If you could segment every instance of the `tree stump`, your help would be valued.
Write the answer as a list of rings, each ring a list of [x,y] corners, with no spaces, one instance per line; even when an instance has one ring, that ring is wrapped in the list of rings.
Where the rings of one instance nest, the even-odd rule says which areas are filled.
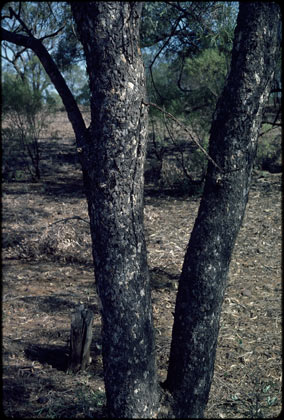
[[[81,370],[85,370],[85,369],[90,362],[90,347],[92,339],[92,324],[94,316],[93,312],[89,309],[85,309],[83,303],[77,307],[75,312],[72,314],[71,321],[70,346],[69,366],[68,370],[75,373]]]

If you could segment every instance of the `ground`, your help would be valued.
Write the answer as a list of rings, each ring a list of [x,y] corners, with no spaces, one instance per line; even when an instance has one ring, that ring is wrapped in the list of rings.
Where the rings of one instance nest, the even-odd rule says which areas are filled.
[[[42,139],[44,172],[41,182],[11,182],[2,184],[2,303],[3,410],[6,416],[17,418],[105,418],[104,390],[101,354],[100,319],[92,263],[87,208],[83,192],[80,169],[74,158],[75,147],[70,128],[63,124],[61,134],[57,120],[57,137]],[[281,381],[282,377],[281,350],[281,174],[255,173],[246,214],[233,255],[222,313],[214,378],[205,418],[272,418],[278,415],[282,407]],[[151,274],[153,309],[155,322],[158,372],[161,381],[165,380],[167,367],[176,292],[185,250],[198,208],[200,198],[194,197],[171,197],[164,195],[153,196],[145,193],[145,221],[149,263]],[[85,372],[77,374],[67,373],[71,313],[80,301],[95,312],[91,352],[92,362]]]

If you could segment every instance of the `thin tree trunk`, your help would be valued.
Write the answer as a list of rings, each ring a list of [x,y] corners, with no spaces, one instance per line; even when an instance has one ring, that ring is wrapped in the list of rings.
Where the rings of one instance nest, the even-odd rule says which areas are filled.
[[[223,171],[209,162],[204,192],[199,211],[189,242],[178,289],[168,374],[165,386],[173,394],[173,414],[178,418],[195,418],[202,417],[207,402],[213,375],[220,316],[232,252],[243,218],[248,198],[251,177],[263,107],[267,99],[275,65],[275,56],[278,42],[279,6],[270,2],[241,3],[234,40],[231,70],[224,92],[218,102],[211,132],[209,154]]]
[[[143,223],[143,177],[147,130],[146,107],[141,103],[145,96],[145,85],[144,70],[139,47],[139,23],[142,3],[113,2],[93,3],[71,3],[72,10],[86,57],[88,73],[90,77],[91,101],[91,124],[89,142],[83,147],[84,161],[89,160],[89,165],[85,165],[84,177],[87,190],[93,249],[96,282],[101,304],[103,346],[102,346],[107,403],[110,416],[118,418],[149,418],[155,415],[158,400],[155,359],[155,349],[149,279]]]

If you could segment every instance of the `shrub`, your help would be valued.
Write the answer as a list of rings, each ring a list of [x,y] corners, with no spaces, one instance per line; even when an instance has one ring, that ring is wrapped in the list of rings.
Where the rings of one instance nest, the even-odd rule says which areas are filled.
[[[24,82],[15,75],[5,74],[2,86],[2,102],[3,118],[2,141],[2,154],[3,170],[2,174],[5,179],[11,179],[16,178],[16,175],[20,173],[22,177],[25,172],[28,172],[32,179],[36,180],[40,179],[41,174],[40,167],[40,161],[41,157],[39,140],[40,134],[47,125],[49,113],[49,108],[43,105],[40,94],[36,91],[32,91],[28,84]]]

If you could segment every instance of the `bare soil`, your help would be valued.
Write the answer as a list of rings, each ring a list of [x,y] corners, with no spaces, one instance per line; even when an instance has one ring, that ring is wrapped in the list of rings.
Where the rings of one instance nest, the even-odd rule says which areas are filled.
[[[101,350],[100,319],[92,262],[87,210],[79,165],[74,157],[75,145],[65,120],[56,124],[58,139],[42,139],[44,174],[39,183],[11,182],[2,184],[2,308],[3,408],[6,416],[13,418],[106,418]],[[245,218],[234,251],[223,308],[214,377],[205,418],[272,418],[278,416],[282,408],[281,290],[281,174],[255,173]],[[153,310],[155,321],[158,372],[160,380],[164,380],[166,376],[176,291],[186,247],[199,205],[199,198],[188,197],[150,196],[145,194],[145,221],[149,264],[151,272]],[[92,363],[85,372],[76,374],[67,373],[71,313],[80,301],[94,311],[93,340],[91,348]]]

